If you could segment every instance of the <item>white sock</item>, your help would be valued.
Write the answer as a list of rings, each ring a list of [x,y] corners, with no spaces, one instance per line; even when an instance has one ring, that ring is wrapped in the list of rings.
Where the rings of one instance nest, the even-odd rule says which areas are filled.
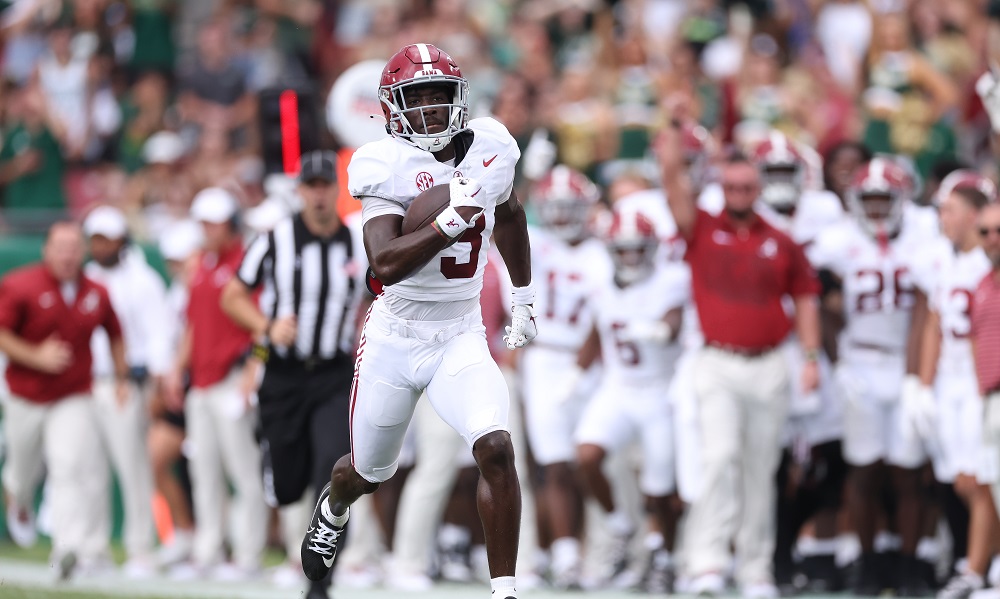
[[[343,527],[348,521],[350,513],[350,507],[343,514],[338,516],[333,514],[329,506],[329,501],[323,501],[321,508],[322,514],[326,520],[336,527]]]
[[[490,583],[494,599],[505,599],[509,597],[516,597],[515,580],[514,576],[491,578]]]
[[[650,532],[645,536],[643,544],[645,548],[650,551],[655,551],[661,549],[664,545],[664,539],[662,534],[658,532]]]
[[[925,537],[919,540],[915,555],[920,560],[933,563],[939,559],[941,552],[940,544],[936,538],[930,537]]]
[[[607,515],[607,525],[611,532],[617,536],[629,536],[633,531],[633,527],[630,519],[627,513],[619,510],[616,510]]]
[[[578,539],[571,537],[563,537],[553,541],[551,547],[552,561],[553,569],[558,570],[566,569],[575,565],[579,562],[580,556],[580,544]]]
[[[471,537],[470,531],[466,528],[450,523],[445,523],[441,525],[438,534],[438,542],[441,547],[446,548],[453,548],[465,546],[469,544]]]

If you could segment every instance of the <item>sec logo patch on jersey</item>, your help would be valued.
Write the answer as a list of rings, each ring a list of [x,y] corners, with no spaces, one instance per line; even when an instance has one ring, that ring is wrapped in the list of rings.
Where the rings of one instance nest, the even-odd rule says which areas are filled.
[[[421,191],[425,191],[430,188],[434,186],[434,181],[433,176],[429,173],[424,171],[417,174],[415,181],[417,188]]]

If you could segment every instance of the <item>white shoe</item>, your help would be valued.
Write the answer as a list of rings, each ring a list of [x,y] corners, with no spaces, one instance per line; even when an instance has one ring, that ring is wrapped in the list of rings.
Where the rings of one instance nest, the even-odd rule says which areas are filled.
[[[175,565],[190,559],[193,548],[194,533],[191,531],[185,531],[175,530],[171,541],[160,548],[156,557],[156,561],[161,568],[168,568]]]
[[[146,556],[137,556],[129,559],[122,565],[122,573],[124,577],[133,580],[144,580],[149,579],[155,576],[157,572],[156,565],[152,557]]]
[[[359,590],[370,589],[377,586],[382,582],[383,578],[381,571],[376,566],[364,564],[359,566],[349,567],[344,565],[338,566],[334,574],[335,586],[345,588]]]
[[[37,532],[34,513],[28,509],[21,508],[12,501],[8,503],[6,513],[6,521],[7,529],[11,538],[18,547],[25,548],[29,548],[34,546],[37,541]]]
[[[229,562],[222,562],[210,570],[210,579],[221,582],[247,582],[256,578],[258,573],[257,571],[245,568]]]
[[[306,580],[300,565],[285,562],[270,571],[268,578],[274,586],[284,589],[297,588],[302,586]]]
[[[691,579],[687,589],[689,593],[694,595],[714,597],[722,594],[725,590],[725,578],[719,573],[711,572],[696,576]]]
[[[189,561],[183,561],[168,568],[167,574],[169,579],[177,581],[189,581],[200,580],[206,578],[206,572]]]
[[[423,573],[403,572],[393,572],[387,576],[385,582],[387,588],[403,592],[425,592],[433,589],[433,582],[430,577]]]
[[[774,583],[766,582],[744,585],[741,589],[741,595],[746,599],[776,599],[781,595]]]

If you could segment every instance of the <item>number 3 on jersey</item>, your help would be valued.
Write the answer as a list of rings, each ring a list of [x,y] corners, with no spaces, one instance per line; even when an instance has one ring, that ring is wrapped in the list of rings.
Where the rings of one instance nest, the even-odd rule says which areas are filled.
[[[446,256],[441,258],[440,272],[448,279],[469,279],[474,277],[478,267],[480,251],[483,243],[482,232],[486,229],[485,216],[480,216],[472,227],[466,230],[455,244],[466,243],[470,244],[469,259],[467,263],[458,263],[457,258],[453,256]]]

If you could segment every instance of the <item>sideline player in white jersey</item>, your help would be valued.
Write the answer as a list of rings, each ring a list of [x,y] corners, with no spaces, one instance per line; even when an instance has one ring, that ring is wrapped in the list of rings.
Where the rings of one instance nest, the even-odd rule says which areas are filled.
[[[989,486],[997,474],[982,471],[982,406],[969,337],[971,324],[969,318],[973,295],[979,283],[991,270],[992,264],[980,245],[977,223],[979,212],[991,200],[974,184],[947,188],[939,203],[941,227],[950,244],[950,250],[942,255],[936,266],[936,281],[928,291],[930,312],[922,332],[923,338],[919,372],[919,386],[909,392],[917,395],[905,400],[913,406],[909,416],[911,425],[923,436],[931,437],[937,450],[932,456],[936,478],[939,482],[953,484],[956,493],[969,509],[967,562],[964,569],[956,574],[939,594],[940,599],[964,599],[983,586],[989,563],[992,542],[988,520],[995,517]]]
[[[927,460],[920,440],[906,431],[902,424],[900,399],[904,374],[915,371],[915,335],[909,335],[911,314],[915,304],[915,289],[912,281],[913,259],[924,240],[918,228],[910,226],[904,216],[904,205],[912,191],[907,174],[895,162],[877,157],[860,169],[846,198],[851,218],[823,231],[807,252],[817,269],[827,269],[842,287],[845,325],[840,337],[837,377],[845,402],[844,458],[852,467],[849,482],[849,507],[862,548],[862,569],[854,593],[861,595],[877,595],[881,590],[880,573],[874,559],[875,519],[881,505],[882,485],[888,473],[896,497],[896,526],[901,538],[901,556],[896,587],[899,595],[920,597],[928,592],[915,555],[921,531],[922,500],[919,467]]]
[[[793,382],[781,464],[778,473],[777,533],[774,563],[776,585],[782,589],[794,589],[795,566],[793,552],[803,526],[812,520],[815,546],[827,548],[827,559],[816,556],[809,585],[830,584],[835,575],[833,553],[829,550],[837,533],[837,518],[846,470],[842,454],[843,410],[832,381],[832,368],[829,358],[822,351],[806,357],[794,331],[782,344],[790,372],[800,373],[807,359],[815,360],[820,371],[819,386],[814,392],[804,392],[799,384]],[[821,170],[820,158],[813,152],[807,161],[805,148],[773,129],[765,139],[750,149],[750,159],[760,170],[763,187],[756,210],[764,219],[803,246],[811,244],[822,231],[841,221],[845,214],[839,198],[830,191],[819,189],[820,176],[809,176],[810,168]],[[792,483],[790,473],[794,467],[801,469],[800,485]],[[801,378],[793,375],[792,382]]]
[[[403,46],[385,65],[378,92],[390,137],[364,145],[354,155],[348,169],[350,193],[362,202],[364,242],[373,274],[384,288],[368,312],[357,351],[351,409],[351,453],[338,461],[316,507],[302,546],[302,568],[312,581],[324,577],[334,562],[338,541],[349,518],[349,506],[395,473],[404,437],[419,396],[423,391],[440,417],[457,431],[470,446],[481,473],[476,499],[485,532],[493,599],[516,599],[514,571],[518,545],[521,498],[507,424],[509,401],[505,378],[489,353],[479,301],[491,233],[511,275],[513,315],[505,340],[510,349],[523,346],[535,336],[529,243],[524,212],[513,191],[514,168],[521,152],[503,125],[488,117],[468,121],[468,83],[451,57],[430,43]],[[415,197],[436,183],[450,182],[451,203],[431,225],[402,236],[401,226],[406,210]]]
[[[628,443],[637,439],[643,451],[639,487],[646,499],[646,510],[651,514],[662,536],[658,545],[651,548],[651,567],[646,574],[650,585],[658,578],[663,592],[669,590],[669,569],[678,515],[671,497],[675,490],[673,417],[668,392],[674,364],[681,353],[675,342],[681,325],[681,313],[690,293],[690,271],[681,264],[658,260],[659,240],[652,221],[636,210],[617,210],[606,236],[607,249],[614,264],[614,278],[607,281],[595,299],[595,324],[577,359],[578,368],[586,368],[600,356],[603,364],[602,381],[586,409],[576,432],[578,458],[588,491],[608,515],[608,527],[616,542],[607,558],[613,578],[626,568],[628,543],[636,528],[624,507],[617,506],[602,466],[608,454],[625,448]]]
[[[535,461],[542,469],[536,497],[547,517],[551,543],[551,569],[553,586],[563,589],[580,587],[582,497],[573,466],[576,454],[573,436],[586,399],[584,373],[575,367],[576,355],[593,326],[593,298],[611,277],[612,266],[604,245],[589,234],[589,217],[599,198],[599,189],[585,175],[559,164],[530,188],[529,199],[543,226],[529,228],[532,253],[532,278],[540,287],[535,306],[539,335],[526,349],[520,364],[528,441]]]

